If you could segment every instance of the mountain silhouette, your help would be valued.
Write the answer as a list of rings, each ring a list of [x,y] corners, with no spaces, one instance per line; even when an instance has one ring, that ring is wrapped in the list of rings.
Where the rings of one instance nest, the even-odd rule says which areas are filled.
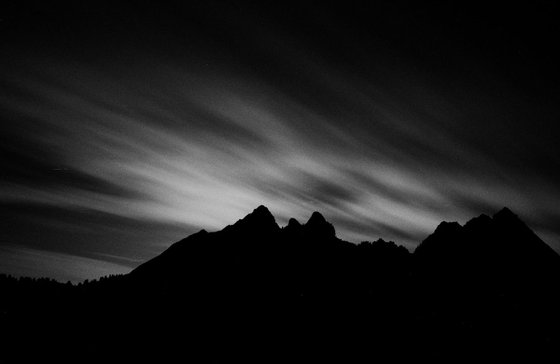
[[[483,214],[469,221],[463,227],[455,222],[443,222],[436,228],[435,232],[426,238],[414,251],[415,260],[422,268],[421,273],[431,275],[430,279],[433,283],[438,275],[442,279],[449,277],[460,278],[471,284],[477,281],[479,285],[498,284],[503,288],[513,286],[518,290],[524,285],[531,286],[547,282],[558,273],[560,265],[560,256],[544,242],[508,208],[504,208],[492,217]],[[442,276],[442,270],[448,273]],[[499,279],[501,282],[492,282]]]
[[[163,362],[181,359],[198,362],[356,362],[422,360],[471,361],[480,359],[499,360],[520,359],[535,362],[557,358],[560,295],[556,286],[560,275],[560,257],[507,207],[492,216],[481,215],[462,225],[455,222],[443,222],[411,253],[402,246],[382,240],[354,244],[338,238],[334,227],[317,211],[303,224],[292,218],[284,228],[279,226],[267,207],[260,206],[235,223],[215,232],[199,231],[172,245],[161,254],[139,266],[129,274],[71,286],[49,281],[18,280],[4,276],[0,280],[2,322],[6,335],[1,341],[9,344],[2,358],[24,361],[49,358],[71,362],[78,356],[93,363],[105,359],[133,361],[146,359]],[[20,337],[28,337],[30,342],[19,342]],[[28,346],[40,349],[24,350]]]
[[[500,257],[508,263],[523,262],[530,260],[538,261],[540,265],[558,265],[560,257],[508,208],[504,208],[492,217],[483,214],[469,221],[463,227],[455,222],[443,222],[436,228],[435,232],[423,241],[414,252],[417,257],[432,258],[443,255],[456,255],[460,258],[472,258],[472,254],[482,253],[480,258],[491,257],[496,258]]]
[[[510,356],[534,361],[545,360],[550,353],[551,347],[544,344],[557,340],[558,314],[546,306],[560,302],[557,286],[560,275],[560,256],[545,243],[507,207],[492,216],[482,215],[469,221],[463,226],[455,222],[444,222],[414,250],[416,288],[426,298],[422,301],[425,312],[432,312],[431,316],[424,319],[442,326],[442,330],[458,333],[450,342],[443,338],[448,356],[460,349],[456,342],[468,342],[473,346],[493,353],[496,361]],[[462,324],[447,318],[461,316]]]

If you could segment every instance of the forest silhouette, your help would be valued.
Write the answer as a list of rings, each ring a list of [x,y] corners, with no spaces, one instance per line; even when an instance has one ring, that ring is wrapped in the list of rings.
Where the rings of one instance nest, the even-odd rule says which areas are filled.
[[[559,357],[560,294],[558,288],[560,257],[507,207],[492,216],[481,215],[464,224],[444,222],[411,253],[402,246],[382,240],[353,244],[339,239],[332,224],[316,211],[304,225],[292,218],[282,229],[265,206],[260,206],[247,216],[217,232],[200,231],[174,244],[161,254],[141,265],[128,274],[107,277],[74,285],[46,279],[17,278],[0,275],[1,363],[39,361],[82,362],[151,360],[155,362],[180,361],[202,363],[248,362],[254,363],[385,362],[420,360],[455,362],[523,360],[534,362],[550,361]]]

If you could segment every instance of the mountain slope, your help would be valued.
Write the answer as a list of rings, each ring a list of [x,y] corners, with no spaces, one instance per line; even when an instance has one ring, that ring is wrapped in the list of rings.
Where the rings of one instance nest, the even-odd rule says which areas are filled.
[[[145,263],[130,273],[130,280],[144,287],[151,285],[156,289],[164,282],[194,281],[190,284],[197,285],[219,287],[218,291],[231,289],[232,280],[239,289],[275,296],[311,294],[334,294],[335,290],[347,291],[350,286],[356,287],[356,282],[367,285],[363,278],[374,260],[365,259],[373,250],[364,249],[336,237],[335,229],[320,213],[314,212],[306,223],[302,225],[293,218],[285,228],[278,227],[273,216],[264,206],[260,206],[244,218],[220,231],[209,233],[203,230],[176,243],[159,256]],[[388,275],[392,270],[386,261],[383,265],[387,271],[378,271]],[[401,255],[407,256],[408,252],[403,247],[399,251]],[[356,290],[345,294],[364,294]],[[393,244],[387,250],[399,248]]]
[[[560,294],[557,287],[560,265],[560,257],[543,242],[511,211],[505,209],[490,217],[482,214],[463,225],[444,222],[411,253],[394,243],[381,240],[356,245],[339,239],[333,226],[319,212],[314,212],[305,224],[291,218],[286,227],[279,227],[270,211],[262,205],[242,219],[216,232],[200,231],[174,244],[161,254],[135,269],[130,274],[76,287],[41,283],[39,291],[29,284],[1,280],[0,323],[13,336],[2,339],[8,349],[1,357],[26,361],[48,358],[71,361],[82,355],[92,362],[107,360],[169,362],[178,358],[195,362],[313,363],[318,362],[395,362],[417,360],[468,362],[483,359],[501,361],[514,359],[537,362],[558,358]],[[29,337],[30,342],[21,342],[19,337]],[[68,343],[61,354],[60,342]],[[26,350],[28,345],[41,350]]]
[[[492,217],[482,215],[469,221],[463,227],[457,223],[450,223],[444,222],[439,225],[433,234],[426,238],[414,251],[415,260],[422,270],[433,275],[439,275],[443,278],[447,275],[459,276],[472,283],[478,279],[483,283],[499,277],[505,281],[518,286],[523,283],[529,285],[536,284],[548,280],[559,272],[560,264],[560,256],[544,242],[524,223],[510,209],[504,208]],[[441,271],[446,271],[446,275],[441,275]]]
[[[548,360],[559,340],[558,331],[560,316],[554,306],[560,303],[560,291],[557,286],[560,275],[560,256],[541,240],[510,209],[504,208],[492,217],[482,215],[469,221],[463,227],[457,223],[444,222],[418,246],[413,255],[415,266],[414,273],[416,296],[422,298],[418,308],[422,312],[417,322],[454,335],[441,337],[432,328],[425,340],[437,342],[442,346],[440,355],[452,355],[468,346],[475,348],[474,353],[487,355],[487,359],[502,360],[507,357],[537,362]]]

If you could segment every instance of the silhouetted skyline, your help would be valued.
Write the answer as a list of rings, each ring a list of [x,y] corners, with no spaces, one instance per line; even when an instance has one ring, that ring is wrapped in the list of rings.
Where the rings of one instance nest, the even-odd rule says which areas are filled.
[[[213,232],[264,203],[284,227],[292,217],[305,222],[313,211],[319,211],[336,227],[339,238],[357,243],[381,238],[413,249],[444,220],[465,223],[469,218],[510,206],[547,244],[560,251],[559,111],[560,97],[556,50],[559,14],[552,3],[536,1],[528,5],[494,6],[476,2],[412,5],[397,1],[366,3],[297,1],[247,5],[204,0],[172,3],[132,4],[102,1],[13,2],[0,16],[0,272],[75,281],[129,271],[165,250],[171,243],[202,229]]]
[[[259,206],[247,215],[218,231],[201,230],[173,244],[163,252],[125,275],[104,277],[75,285],[44,279],[14,278],[0,273],[0,319],[1,361],[34,362],[38,360],[64,362],[82,361],[96,363],[101,360],[128,361],[173,362],[178,358],[194,362],[227,363],[302,363],[347,362],[351,363],[433,361],[448,357],[459,363],[470,363],[482,357],[493,361],[558,362],[560,293],[557,284],[560,273],[560,255],[551,249],[511,210],[504,208],[490,216],[482,214],[463,224],[443,222],[412,253],[393,242],[381,240],[353,244],[339,238],[333,225],[319,212],[314,212],[307,221],[290,220],[288,226],[281,228],[272,213],[264,206]]]

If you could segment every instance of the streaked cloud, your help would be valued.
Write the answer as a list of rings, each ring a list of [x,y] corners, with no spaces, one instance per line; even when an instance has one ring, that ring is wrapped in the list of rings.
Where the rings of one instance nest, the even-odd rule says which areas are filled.
[[[46,260],[68,267],[59,275],[86,278],[113,269],[120,272],[158,253],[173,242],[198,229],[216,230],[239,219],[261,203],[267,205],[283,225],[292,216],[304,221],[317,209],[336,225],[338,236],[356,242],[384,237],[413,248],[443,220],[464,220],[481,213],[491,213],[506,205],[522,215],[556,249],[560,249],[558,225],[560,190],[549,170],[560,164],[557,156],[550,154],[556,140],[533,125],[546,125],[548,113],[527,114],[525,101],[512,92],[506,105],[486,88],[467,83],[450,88],[386,54],[366,53],[342,67],[301,40],[263,26],[248,27],[235,21],[248,44],[233,50],[230,46],[170,43],[179,50],[172,57],[140,46],[116,50],[96,43],[86,50],[92,58],[66,57],[39,47],[23,51],[13,48],[12,58],[2,62],[0,103],[2,166],[0,197],[3,211],[16,221],[2,239],[2,247],[11,246],[2,263],[22,251],[22,265],[28,268],[43,254]],[[499,89],[507,93],[507,86],[495,81]]]
[[[0,246],[0,252],[2,255],[3,270],[10,273],[11,275],[38,278],[44,278],[47,271],[50,278],[63,282],[70,281],[74,283],[80,282],[89,277],[93,278],[115,274],[124,274],[130,272],[130,267],[112,263],[102,259],[94,259],[73,255],[42,250],[37,250],[19,247],[12,247]]]

